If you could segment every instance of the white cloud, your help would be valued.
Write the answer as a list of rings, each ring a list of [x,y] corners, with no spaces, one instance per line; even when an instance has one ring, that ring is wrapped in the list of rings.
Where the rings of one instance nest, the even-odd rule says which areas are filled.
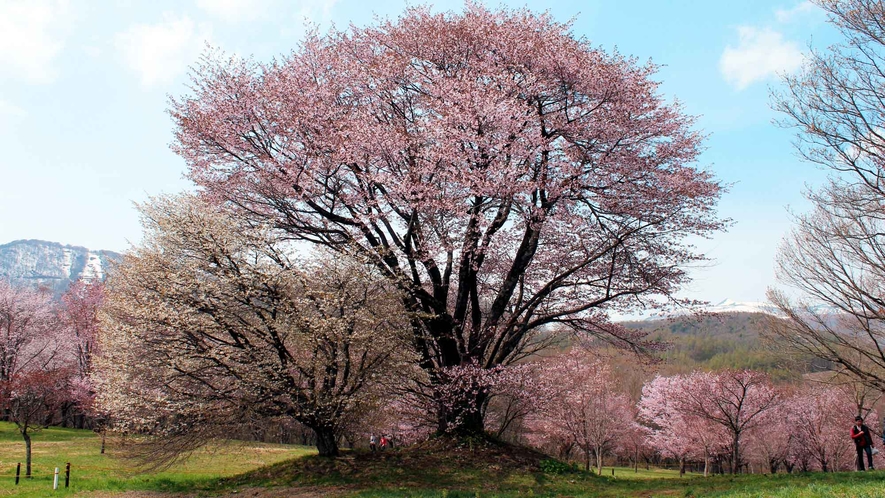
[[[31,83],[51,83],[58,75],[58,69],[55,65],[55,59],[64,47],[64,39],[71,18],[71,14],[67,0],[0,0],[0,72],[23,79]]]
[[[196,4],[200,9],[225,21],[231,23],[247,21],[252,21],[266,17],[271,11],[273,0],[196,0]]]
[[[22,118],[27,116],[27,112],[23,109],[9,102],[0,99],[0,116],[18,118]]]
[[[738,27],[739,41],[738,47],[727,46],[722,55],[719,62],[719,69],[724,78],[733,86],[739,90],[744,89],[753,83],[767,79],[780,73],[796,71],[801,65],[803,60],[803,55],[796,43],[784,40],[782,34],[769,28],[762,29],[746,26]]]
[[[780,8],[775,10],[775,15],[778,22],[783,23],[787,23],[792,22],[800,18],[816,12],[818,8],[811,2],[806,0],[789,9]]]
[[[5,133],[14,129],[20,121],[27,118],[28,112],[24,109],[8,101],[0,99],[0,132]]]
[[[210,35],[211,29],[207,24],[196,24],[187,15],[179,17],[167,12],[163,16],[163,21],[155,24],[136,24],[115,36],[115,46],[127,66],[139,75],[143,86],[151,87],[171,84],[177,77],[186,71],[188,66],[196,61]]]

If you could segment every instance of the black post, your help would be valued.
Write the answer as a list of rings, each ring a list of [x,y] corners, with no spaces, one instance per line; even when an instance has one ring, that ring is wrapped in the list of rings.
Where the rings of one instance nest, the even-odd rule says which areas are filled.
[[[69,488],[70,474],[70,469],[71,465],[69,461],[67,464],[66,462],[65,479],[65,488]]]
[[[18,485],[19,483],[21,468],[21,464],[20,461],[17,465],[16,472],[15,481],[15,485]]]
[[[611,470],[612,474],[613,477],[615,475],[615,471],[614,466]]]

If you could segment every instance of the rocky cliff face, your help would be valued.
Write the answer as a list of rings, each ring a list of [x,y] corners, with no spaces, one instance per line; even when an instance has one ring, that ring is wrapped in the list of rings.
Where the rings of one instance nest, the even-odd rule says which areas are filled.
[[[0,246],[0,279],[7,280],[15,284],[47,288],[57,295],[63,293],[74,280],[81,279],[88,280],[104,278],[110,263],[121,260],[121,254],[110,251],[99,250],[95,251],[82,247],[63,245],[59,243],[35,240],[18,240]]]

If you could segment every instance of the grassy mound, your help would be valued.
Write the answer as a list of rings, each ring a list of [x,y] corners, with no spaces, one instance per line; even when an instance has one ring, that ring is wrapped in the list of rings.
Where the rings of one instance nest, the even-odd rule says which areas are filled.
[[[308,456],[264,467],[220,482],[213,492],[229,498],[245,496],[260,498],[333,496],[338,497],[513,497],[534,496],[609,497],[697,497],[738,498],[885,497],[885,472],[714,476],[707,478],[690,474],[680,478],[677,471],[615,468],[614,477],[609,466],[601,476],[577,470],[562,474],[552,472],[549,457],[530,449],[492,441],[457,441],[449,439],[436,439],[411,447],[372,453],[362,451],[348,452],[336,459]]]
[[[241,485],[298,486],[343,486],[351,489],[386,488],[495,490],[503,483],[516,487],[533,487],[545,479],[541,464],[550,458],[534,450],[496,441],[484,440],[463,441],[446,438],[437,438],[410,447],[376,452],[345,452],[341,457],[333,459],[309,456],[268,466],[225,481],[226,485],[237,486]]]

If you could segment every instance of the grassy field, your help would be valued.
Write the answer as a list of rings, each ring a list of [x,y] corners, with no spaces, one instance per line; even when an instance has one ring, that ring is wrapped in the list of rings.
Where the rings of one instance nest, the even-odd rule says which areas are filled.
[[[617,497],[725,497],[732,498],[885,497],[885,472],[790,475],[754,475],[701,477],[692,474],[681,478],[673,471],[617,468],[613,478],[607,468],[602,477],[580,472],[557,475],[527,470],[520,456],[511,458],[508,454],[479,455],[467,450],[439,452],[413,451],[390,451],[382,454],[350,453],[333,461],[316,457],[312,448],[252,443],[228,443],[197,453],[181,465],[162,473],[138,474],[130,469],[125,460],[115,458],[112,446],[104,456],[99,454],[100,440],[89,431],[50,429],[34,436],[34,478],[13,486],[15,464],[23,460],[24,446],[12,425],[0,423],[0,497],[92,496],[96,498],[198,496],[246,496],[266,498],[329,496],[392,497],[524,497],[528,496]],[[72,488],[52,491],[52,472],[57,465],[63,472],[65,462],[72,463]]]
[[[220,478],[232,476],[263,466],[316,452],[312,448],[254,443],[229,443],[222,446],[199,451],[181,465],[160,473],[140,474],[133,471],[125,460],[114,458],[114,447],[109,447],[104,455],[100,454],[100,439],[91,431],[51,428],[33,435],[33,477],[29,479],[22,478],[18,486],[14,486],[15,466],[20,461],[24,475],[24,444],[14,425],[0,422],[0,496],[41,497],[76,493],[88,490],[136,490],[181,491],[213,486]],[[55,466],[60,468],[60,487],[63,487],[63,473],[66,462],[71,462],[71,488],[53,493],[52,483]]]

